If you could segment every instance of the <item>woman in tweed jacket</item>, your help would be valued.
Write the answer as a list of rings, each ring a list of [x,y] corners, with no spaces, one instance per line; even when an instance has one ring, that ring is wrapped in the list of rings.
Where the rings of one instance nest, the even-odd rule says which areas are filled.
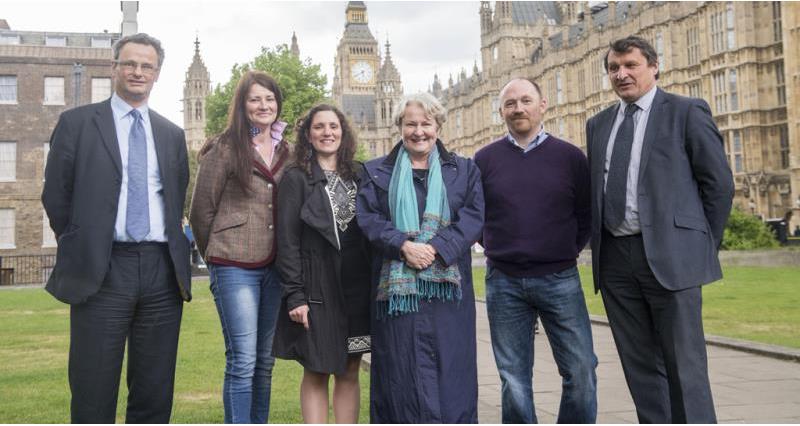
[[[271,348],[281,297],[280,277],[273,265],[276,253],[275,227],[277,190],[289,153],[288,145],[281,137],[286,124],[279,121],[282,101],[281,93],[274,79],[262,72],[250,71],[243,75],[236,89],[229,111],[227,128],[202,148],[190,213],[190,221],[198,248],[208,265],[212,291],[220,318],[226,347],[226,362],[223,393],[225,423],[267,423],[269,411],[271,371],[274,364]]]

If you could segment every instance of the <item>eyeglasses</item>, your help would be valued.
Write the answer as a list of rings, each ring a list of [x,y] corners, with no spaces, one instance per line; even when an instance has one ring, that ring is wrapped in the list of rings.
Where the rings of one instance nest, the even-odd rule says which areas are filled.
[[[111,61],[121,67],[125,72],[129,73],[133,73],[138,68],[140,69],[142,74],[149,76],[153,75],[157,70],[156,66],[148,63],[139,63],[135,61],[131,60],[125,61]]]

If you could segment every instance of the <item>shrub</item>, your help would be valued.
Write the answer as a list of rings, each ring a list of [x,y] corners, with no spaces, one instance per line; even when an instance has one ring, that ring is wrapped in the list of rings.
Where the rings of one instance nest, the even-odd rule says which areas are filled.
[[[779,244],[774,234],[770,228],[758,218],[742,211],[737,207],[733,207],[726,226],[724,230],[724,235],[721,249],[732,250],[742,250],[779,247]]]

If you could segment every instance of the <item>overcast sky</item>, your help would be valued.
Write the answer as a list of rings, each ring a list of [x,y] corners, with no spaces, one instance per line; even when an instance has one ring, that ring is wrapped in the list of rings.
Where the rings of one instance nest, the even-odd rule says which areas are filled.
[[[261,46],[272,47],[281,43],[290,44],[292,32],[296,32],[302,58],[310,57],[313,63],[319,63],[327,76],[329,90],[333,77],[334,54],[344,28],[346,2],[334,1],[319,2],[213,1],[187,1],[141,0],[139,4],[139,31],[148,33],[160,39],[165,49],[165,63],[150,99],[150,106],[182,127],[182,88],[185,75],[193,56],[195,35],[199,35],[201,55],[211,75],[212,85],[228,81],[232,64],[247,62],[259,54]],[[474,60],[480,64],[479,2],[423,2],[367,1],[369,27],[382,49],[388,36],[393,60],[401,74],[405,93],[427,90],[433,75],[437,71],[444,84],[451,73],[455,80],[462,67],[471,75]],[[0,19],[5,19],[12,30],[87,32],[119,32],[122,17],[119,1],[47,1],[27,0],[0,2]]]

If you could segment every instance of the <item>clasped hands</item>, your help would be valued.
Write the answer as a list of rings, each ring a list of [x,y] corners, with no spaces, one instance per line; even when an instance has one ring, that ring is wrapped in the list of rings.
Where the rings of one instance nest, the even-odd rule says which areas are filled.
[[[415,269],[420,270],[427,268],[434,262],[437,251],[432,245],[425,243],[420,243],[409,241],[405,241],[400,249],[401,254],[403,259],[408,266]]]

